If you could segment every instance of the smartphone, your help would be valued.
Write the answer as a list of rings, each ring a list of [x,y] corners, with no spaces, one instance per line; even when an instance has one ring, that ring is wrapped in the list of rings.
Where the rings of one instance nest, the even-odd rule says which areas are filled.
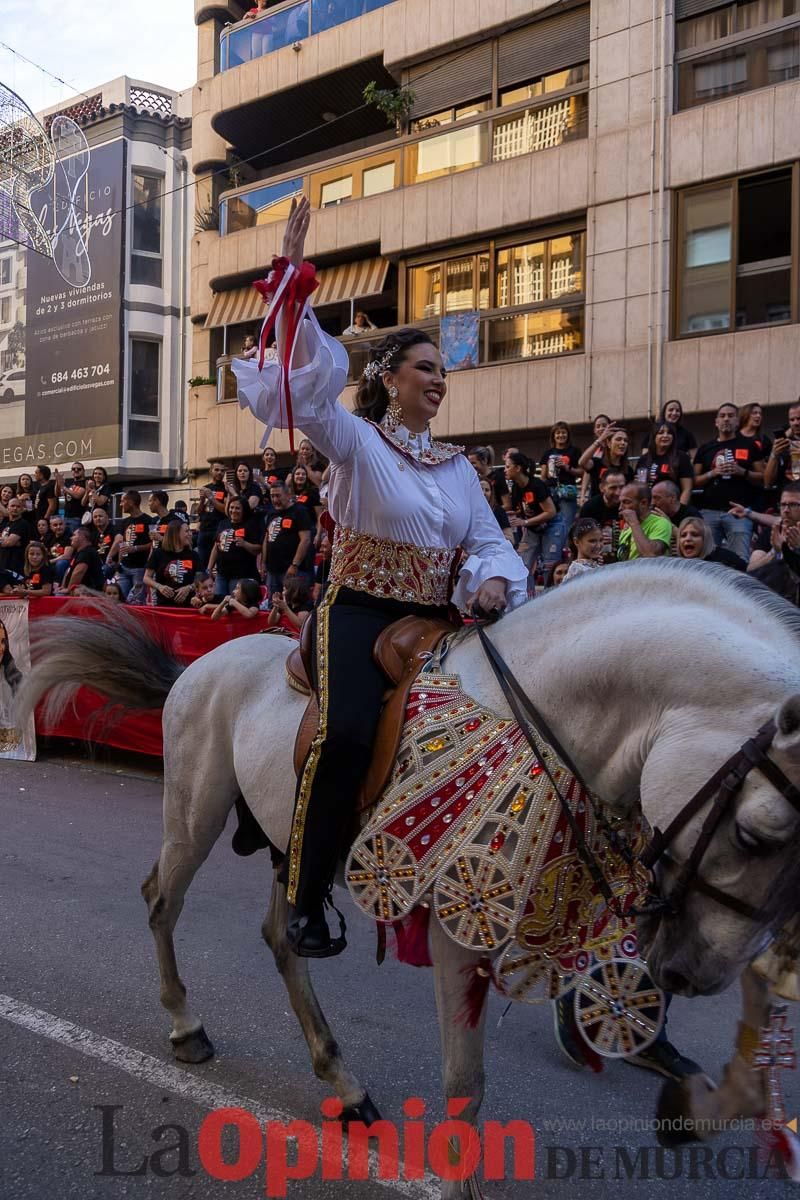
[[[786,426],[782,428],[773,431],[772,435],[773,439],[781,439],[787,436]]]

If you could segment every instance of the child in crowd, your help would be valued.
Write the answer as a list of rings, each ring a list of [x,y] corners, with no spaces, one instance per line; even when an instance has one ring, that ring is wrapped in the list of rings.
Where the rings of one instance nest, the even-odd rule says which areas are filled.
[[[598,522],[591,518],[579,518],[572,526],[569,532],[569,544],[572,560],[564,578],[565,582],[585,572],[593,570],[603,564],[603,532]]]
[[[47,560],[47,551],[40,541],[30,541],[25,549],[24,564],[24,581],[13,589],[14,594],[22,596],[47,596],[52,595],[56,579],[54,570]]]
[[[214,578],[206,572],[197,572],[194,582],[195,593],[190,602],[190,606],[201,615],[208,615],[213,614],[218,606],[214,599]]]
[[[104,588],[104,594],[109,601],[113,603],[122,603],[123,599],[121,590],[119,584],[115,582],[107,582]]]
[[[213,621],[225,616],[231,616],[237,613],[249,620],[259,615],[261,598],[261,586],[257,581],[249,579],[241,579],[236,586],[232,594],[224,598],[217,606],[211,615]]]
[[[306,578],[298,576],[285,579],[283,591],[275,592],[272,597],[272,607],[269,614],[268,629],[282,628],[293,636],[299,637],[300,632],[312,609],[312,601],[309,583]]]

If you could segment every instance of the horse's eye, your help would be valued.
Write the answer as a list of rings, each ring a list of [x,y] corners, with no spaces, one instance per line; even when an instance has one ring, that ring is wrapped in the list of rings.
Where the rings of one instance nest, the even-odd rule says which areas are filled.
[[[771,853],[774,848],[772,844],[763,840],[737,823],[735,827],[735,838],[737,846],[742,850],[747,853],[754,856],[764,856]]]

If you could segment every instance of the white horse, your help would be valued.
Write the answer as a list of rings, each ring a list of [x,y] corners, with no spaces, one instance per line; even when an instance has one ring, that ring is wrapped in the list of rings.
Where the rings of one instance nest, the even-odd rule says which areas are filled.
[[[778,723],[771,754],[784,772],[800,786],[800,614],[757,583],[725,568],[667,560],[618,565],[581,578],[511,613],[491,629],[491,638],[589,786],[614,814],[625,814],[640,800],[649,823],[664,828],[702,784],[770,717]],[[28,708],[44,693],[56,709],[78,685],[87,685],[128,707],[164,707],[164,836],[160,859],[143,886],[159,960],[162,1003],[171,1016],[173,1052],[184,1061],[200,1061],[214,1052],[177,971],[173,935],[188,886],[219,836],[237,796],[242,795],[275,848],[285,851],[290,833],[295,782],[291,749],[305,701],[285,684],[284,663],[291,642],[268,636],[237,638],[183,669],[117,608],[109,620],[54,618],[33,627],[37,665],[24,690]],[[772,900],[778,878],[796,884],[799,814],[758,771],[752,771],[701,862],[704,880],[764,912],[760,921],[749,919],[694,891],[680,911],[646,930],[648,966],[662,987],[685,995],[717,992],[739,975],[764,944],[769,924],[780,919]],[[484,1088],[483,1044],[486,1004],[476,1029],[456,1019],[464,1003],[464,974],[481,956],[457,947],[433,918],[430,933],[447,1097],[471,1097],[465,1119],[476,1119]],[[289,953],[284,934],[286,894],[275,882],[263,930],[305,1034],[316,1074],[333,1088],[351,1116],[371,1116],[375,1110],[362,1084],[348,1071],[312,990],[306,961]],[[446,669],[460,675],[466,692],[497,712],[509,712],[476,637],[457,643]],[[727,1115],[764,1104],[743,1067],[725,1076],[730,1093],[715,1104]],[[684,829],[671,849],[676,861],[686,861],[702,824],[703,812]],[[764,1009],[768,993],[748,975],[745,995],[753,1021]],[[474,1180],[442,1185],[443,1200],[480,1194]]]

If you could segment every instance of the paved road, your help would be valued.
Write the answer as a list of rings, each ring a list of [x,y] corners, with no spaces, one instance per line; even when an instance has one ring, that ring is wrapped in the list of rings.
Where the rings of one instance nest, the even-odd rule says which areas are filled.
[[[324,1090],[309,1070],[306,1049],[259,931],[269,887],[267,856],[239,860],[224,836],[194,883],[176,936],[182,974],[218,1052],[213,1062],[194,1068],[172,1063],[166,1017],[159,1004],[155,960],[138,886],[157,855],[160,835],[160,786],[157,774],[120,759],[102,763],[48,757],[36,764],[0,764],[0,1019],[0,1200],[141,1197],[212,1200],[264,1196],[263,1167],[244,1182],[216,1182],[200,1169],[196,1138],[207,1110],[228,1103],[251,1105],[262,1118],[272,1112],[317,1122]],[[779,1181],[691,1179],[689,1154],[662,1162],[662,1173],[681,1172],[675,1180],[618,1177],[615,1144],[632,1149],[655,1145],[650,1133],[597,1130],[597,1121],[643,1122],[652,1116],[659,1083],[655,1076],[616,1062],[598,1077],[572,1069],[553,1048],[549,1008],[515,1006],[498,1030],[503,1004],[493,996],[488,1047],[487,1118],[529,1120],[537,1131],[537,1181],[491,1184],[491,1200],[526,1197],[608,1199],[790,1196],[792,1187]],[[440,1111],[439,1056],[430,974],[390,963],[375,968],[373,929],[352,913],[350,948],[343,959],[317,966],[314,973],[322,1004],[353,1070],[364,1080],[386,1117],[401,1120],[401,1104],[409,1096],[424,1097],[433,1113]],[[673,1004],[671,1034],[678,1045],[717,1074],[726,1057],[737,1019],[736,994]],[[433,1200],[431,1184],[332,1183],[316,1180],[290,1185],[290,1196],[319,1200],[406,1197]],[[553,1178],[553,1147],[564,1146],[596,1163],[602,1150],[605,1179]],[[174,1129],[154,1141],[153,1130],[171,1123],[187,1130],[186,1174],[179,1174],[180,1152],[156,1153],[181,1139]],[[103,1175],[102,1121],[115,1121],[112,1169],[129,1174]],[[787,1087],[789,1111],[800,1112],[800,1089],[794,1076]],[[727,1135],[717,1146],[750,1145],[752,1134]],[[572,1123],[566,1132],[552,1132],[558,1119]],[[557,1155],[562,1172],[569,1156]]]

